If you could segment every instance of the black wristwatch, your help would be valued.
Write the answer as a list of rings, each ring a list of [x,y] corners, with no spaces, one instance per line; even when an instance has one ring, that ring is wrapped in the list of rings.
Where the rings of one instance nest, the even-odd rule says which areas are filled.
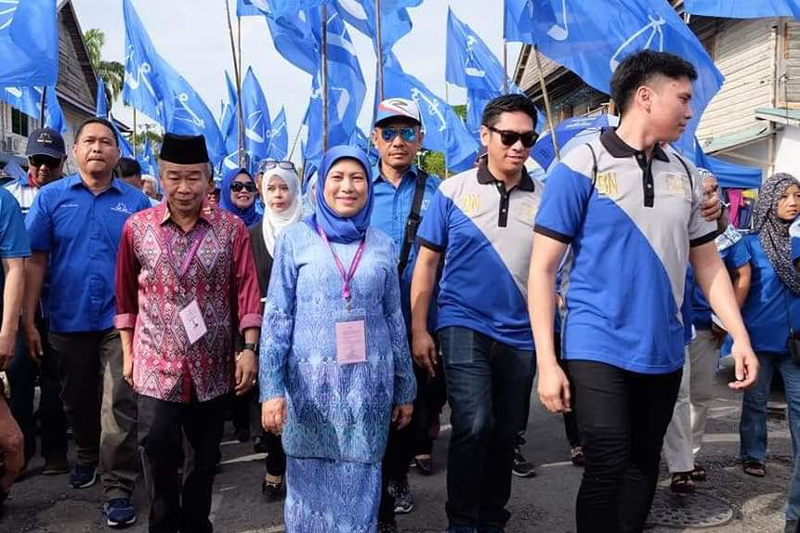
[[[257,347],[258,347],[257,343],[244,343],[242,349],[243,350],[249,350],[253,351],[254,354],[257,354]]]

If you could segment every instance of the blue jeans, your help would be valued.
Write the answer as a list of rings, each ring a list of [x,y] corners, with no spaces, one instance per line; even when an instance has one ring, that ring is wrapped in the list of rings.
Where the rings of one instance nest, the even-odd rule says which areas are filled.
[[[447,479],[448,500],[446,506],[451,532],[502,532],[511,515],[504,507],[510,498],[514,444],[516,435],[527,421],[535,364],[533,352],[512,348],[475,331],[459,327],[448,327],[439,331],[449,405],[450,403],[452,431],[448,452]]]
[[[800,435],[800,366],[788,355],[782,355],[759,353],[758,358],[760,366],[756,384],[744,393],[740,426],[740,455],[742,460],[764,462],[767,449],[767,404],[773,373],[776,368],[780,372],[784,382],[786,397],[789,408],[789,426],[791,435],[794,461],[794,473],[789,487],[788,502],[786,513],[786,520],[797,520],[800,515],[800,461],[798,461],[798,439]]]

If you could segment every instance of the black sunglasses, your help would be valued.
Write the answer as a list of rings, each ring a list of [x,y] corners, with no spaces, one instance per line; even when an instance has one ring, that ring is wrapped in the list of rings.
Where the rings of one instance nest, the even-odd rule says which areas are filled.
[[[247,192],[254,193],[256,190],[256,185],[251,182],[233,182],[230,186],[231,191],[236,192],[240,192],[245,189]]]
[[[270,170],[276,167],[285,170],[289,170],[296,171],[296,166],[290,161],[267,160],[261,163],[259,170],[263,173],[263,171]]]
[[[40,156],[31,156],[29,159],[29,164],[35,167],[40,167],[43,165],[53,168],[57,167],[61,162],[62,160],[46,156]]]
[[[539,136],[534,131],[530,131],[522,133],[508,130],[500,130],[489,126],[488,129],[500,135],[501,141],[504,145],[509,147],[514,145],[519,140],[521,141],[524,147],[529,148],[533,146]]]

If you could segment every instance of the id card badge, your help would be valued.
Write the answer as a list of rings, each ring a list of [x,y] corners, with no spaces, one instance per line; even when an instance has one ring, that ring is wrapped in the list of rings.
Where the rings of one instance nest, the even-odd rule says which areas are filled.
[[[202,336],[206,334],[207,330],[202,314],[196,299],[194,299],[178,313],[180,317],[189,340],[190,344],[195,344]]]
[[[345,365],[366,362],[366,322],[365,318],[366,314],[363,310],[351,310],[341,314],[335,325],[336,337],[336,341],[337,361],[339,365]]]

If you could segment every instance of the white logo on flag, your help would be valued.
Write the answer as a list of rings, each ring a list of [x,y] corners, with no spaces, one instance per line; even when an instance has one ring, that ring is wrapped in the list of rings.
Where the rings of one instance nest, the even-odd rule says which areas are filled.
[[[440,123],[440,127],[437,130],[441,132],[445,131],[447,126],[445,118],[439,106],[439,101],[434,99],[432,100],[427,98],[425,94],[416,87],[412,87],[411,90],[412,99],[416,102],[418,106],[422,107],[420,100],[421,100],[427,104],[427,108],[428,114],[438,119]]]
[[[263,121],[263,113],[260,109],[254,112],[249,114],[247,118],[246,136],[251,140],[257,143],[264,143],[264,136],[258,132],[262,129],[261,125]]]
[[[365,10],[363,6],[356,0],[339,0],[338,2],[341,8],[352,16],[352,17],[361,21],[368,21],[368,15]]]
[[[183,118],[176,115],[176,120],[181,120],[192,123],[197,127],[201,129],[205,129],[205,121],[198,116],[191,108],[187,103],[189,100],[189,95],[186,93],[179,93],[177,99],[178,102],[185,111],[190,117],[189,119]]]
[[[618,59],[629,46],[638,38],[649,30],[651,31],[646,42],[642,49],[650,49],[651,45],[656,35],[659,37],[659,41],[657,51],[664,51],[664,37],[662,27],[667,23],[659,14],[656,19],[652,15],[648,15],[650,22],[642,28],[630,36],[617,50],[610,60],[610,68],[613,73],[621,62]]]
[[[563,27],[559,26],[557,22],[548,30],[547,34],[553,39],[557,41],[563,41],[567,39],[569,35],[569,30],[567,22],[567,17],[566,0],[562,0],[562,9]]]
[[[15,13],[19,4],[19,0],[0,0],[0,31],[4,30],[10,26],[13,22]]]
[[[467,37],[466,47],[467,45],[467,61],[465,67],[465,72],[468,76],[480,78],[485,77],[485,71],[475,66],[470,66],[470,64],[477,65],[474,48],[478,41],[471,35]]]

